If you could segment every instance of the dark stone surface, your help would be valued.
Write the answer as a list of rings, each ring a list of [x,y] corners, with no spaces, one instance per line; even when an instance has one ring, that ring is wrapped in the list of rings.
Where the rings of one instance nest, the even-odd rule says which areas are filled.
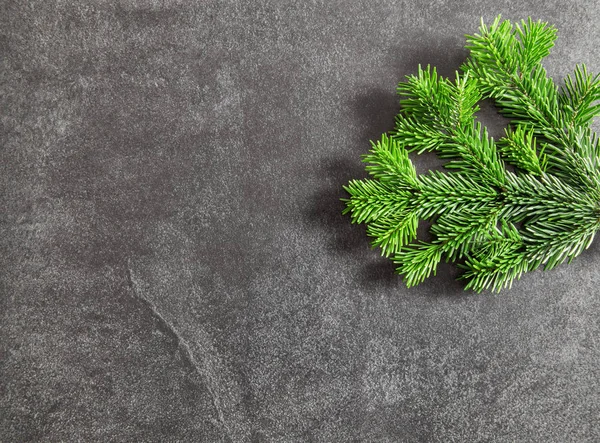
[[[598,3],[534,1],[521,5],[509,1],[435,2],[379,1],[187,1],[178,0],[0,1],[1,169],[0,441],[190,441],[341,442],[500,441],[589,442],[600,440],[600,298],[599,247],[595,244],[571,265],[529,275],[500,295],[464,293],[449,265],[420,287],[408,291],[393,273],[393,265],[370,250],[363,229],[341,216],[342,183],[365,175],[359,156],[368,149],[368,140],[391,128],[396,109],[395,84],[422,64],[433,63],[450,76],[465,57],[463,34],[475,32],[481,16],[488,22],[499,13],[512,20],[531,16],[552,22],[559,28],[559,42],[545,65],[559,81],[579,61],[600,72]],[[422,171],[435,164],[433,158],[418,163]]]

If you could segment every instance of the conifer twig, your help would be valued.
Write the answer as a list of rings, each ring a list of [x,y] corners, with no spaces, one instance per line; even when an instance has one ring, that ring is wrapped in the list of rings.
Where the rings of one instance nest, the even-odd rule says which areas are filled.
[[[344,213],[349,213],[353,223],[366,223],[373,247],[380,247],[383,255],[391,257],[409,287],[419,284],[436,272],[437,265],[443,260],[456,262],[464,271],[465,289],[498,291],[509,286],[524,273],[542,267],[550,269],[566,261],[571,261],[590,245],[600,225],[600,149],[597,135],[589,128],[593,118],[600,113],[600,76],[591,74],[580,64],[559,89],[540,63],[554,45],[557,30],[546,23],[529,19],[515,25],[498,17],[489,27],[482,22],[477,34],[466,37],[470,56],[452,80],[439,76],[434,67],[421,68],[398,85],[401,107],[394,130],[382,136],[362,158],[372,178],[351,181],[345,188],[349,195]],[[511,120],[503,138],[496,142],[475,118],[479,101],[491,97],[501,113]],[[433,151],[446,161],[447,172],[431,171],[425,174],[417,174],[408,154]],[[430,221],[433,240],[427,242],[416,239],[419,220]],[[505,163],[513,165],[517,171],[508,170]]]

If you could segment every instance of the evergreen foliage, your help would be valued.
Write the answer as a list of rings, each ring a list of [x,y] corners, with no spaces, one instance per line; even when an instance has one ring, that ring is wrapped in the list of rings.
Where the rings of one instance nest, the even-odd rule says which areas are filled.
[[[469,56],[454,80],[443,78],[429,65],[398,85],[401,107],[394,130],[372,143],[372,148],[363,158],[371,178],[351,181],[345,188],[350,197],[344,200],[353,223],[365,223],[373,246],[392,259],[409,287],[417,285],[433,274],[441,260],[456,262],[464,271],[461,278],[466,279],[466,289],[498,291],[509,286],[525,272],[539,268],[550,269],[566,261],[570,262],[590,245],[600,225],[600,149],[598,139],[589,127],[593,118],[600,113],[600,76],[590,75],[584,65],[578,66],[559,89],[540,63],[554,45],[557,30],[546,23],[529,19],[516,24],[498,17],[489,27],[482,23],[477,34],[467,37]],[[505,136],[496,142],[475,118],[479,101],[491,97],[501,113],[511,120]],[[445,160],[447,172],[431,171],[425,174],[417,174],[408,154],[434,151]],[[420,220],[430,221],[433,240],[426,242],[417,239],[417,228]]]

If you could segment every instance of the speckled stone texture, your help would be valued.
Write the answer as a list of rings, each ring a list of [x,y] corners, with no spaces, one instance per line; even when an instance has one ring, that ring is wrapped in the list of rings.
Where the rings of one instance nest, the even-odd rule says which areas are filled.
[[[558,82],[579,62],[600,73],[599,1],[352,1],[2,0],[0,4],[1,157],[0,162],[0,441],[283,442],[600,442],[600,247],[596,243],[571,265],[528,275],[501,295],[465,293],[449,264],[419,288],[405,289],[391,263],[370,249],[364,230],[341,215],[342,184],[365,175],[359,156],[367,151],[370,139],[391,128],[398,106],[394,86],[420,64],[436,64],[443,75],[452,75],[465,57],[464,34],[475,32],[482,16],[489,22],[499,13],[515,21],[530,15],[557,25],[560,37],[545,67]],[[481,117],[499,130],[501,122],[489,107]],[[435,165],[433,158],[415,160],[421,171]]]

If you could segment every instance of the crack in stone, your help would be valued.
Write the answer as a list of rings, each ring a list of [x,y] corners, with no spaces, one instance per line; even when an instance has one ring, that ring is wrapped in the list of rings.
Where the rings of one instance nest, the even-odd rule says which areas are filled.
[[[133,275],[129,259],[127,259],[126,273],[128,285],[135,297],[142,301],[151,311],[154,316],[177,338],[178,347],[182,350],[182,354],[192,366],[197,374],[204,379],[208,391],[211,397],[212,404],[217,414],[218,421],[231,441],[234,441],[232,433],[225,420],[223,410],[219,399],[213,388],[214,383],[213,379],[201,366],[195,358],[190,346],[177,330],[172,323],[167,320],[158,310],[156,306],[150,299],[143,295]]]

